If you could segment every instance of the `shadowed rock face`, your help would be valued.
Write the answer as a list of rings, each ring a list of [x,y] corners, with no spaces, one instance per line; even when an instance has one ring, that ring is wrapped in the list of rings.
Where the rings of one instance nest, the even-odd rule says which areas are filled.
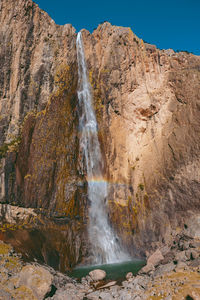
[[[148,250],[171,241],[171,234],[188,224],[193,228],[199,213],[200,170],[199,149],[200,145],[199,122],[200,97],[199,93],[200,77],[200,58],[191,54],[183,53],[176,53],[172,50],[159,50],[154,46],[145,43],[134,35],[130,28],[112,26],[108,23],[103,23],[91,34],[83,29],[83,39],[89,78],[93,89],[94,105],[99,126],[99,137],[105,162],[104,177],[109,181],[109,215],[113,226],[132,255],[144,254]],[[75,30],[71,25],[57,26],[46,13],[42,11],[31,1],[19,0],[14,2],[10,0],[2,0],[0,4],[0,66],[3,75],[0,79],[0,149],[1,162],[0,181],[0,201],[36,210],[39,221],[32,222],[31,226],[46,232],[46,226],[50,227],[48,241],[50,248],[55,248],[63,263],[58,263],[57,267],[63,270],[80,261],[88,255],[87,234],[87,183],[79,165],[80,161],[77,104],[77,80],[76,35]],[[57,230],[59,239],[53,239]],[[63,259],[63,252],[67,253]]]

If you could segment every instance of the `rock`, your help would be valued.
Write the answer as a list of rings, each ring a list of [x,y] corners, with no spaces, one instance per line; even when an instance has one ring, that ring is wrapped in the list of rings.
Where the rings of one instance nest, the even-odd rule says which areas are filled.
[[[55,272],[53,280],[53,285],[57,287],[57,288],[61,288],[67,284],[68,283],[72,283],[72,279],[69,277],[59,272]]]
[[[167,245],[163,246],[160,248],[160,250],[161,252],[164,257],[166,257],[167,254],[171,252],[170,249],[171,248]]]
[[[198,217],[199,210],[200,184],[199,175],[200,163],[198,150],[200,146],[199,89],[199,72],[200,58],[194,55],[160,50],[153,46],[147,46],[128,28],[113,26],[107,22],[102,24],[91,34],[83,29],[84,48],[94,95],[93,100],[99,128],[102,128],[101,137],[101,148],[105,150],[102,157],[106,157],[106,177],[111,173],[114,182],[118,182],[122,177],[124,184],[114,185],[109,194],[110,198],[115,199],[117,194],[117,201],[109,201],[110,220],[114,228],[118,226],[125,248],[147,250],[151,249],[152,240],[162,245],[167,230],[171,230],[176,224],[182,226],[190,218]],[[84,220],[88,219],[85,207],[86,184],[85,190],[76,184],[85,180],[77,168],[80,164],[80,155],[73,155],[79,153],[77,99],[77,79],[76,32],[72,25],[59,26],[35,4],[28,0],[0,0],[0,41],[1,45],[0,60],[1,71],[4,75],[0,81],[0,138],[1,152],[6,146],[3,142],[11,140],[10,136],[17,135],[24,119],[19,148],[7,153],[1,164],[0,177],[1,201],[11,203],[15,200],[22,207],[33,207],[52,214],[52,210],[71,215],[73,223],[56,226],[55,236],[48,230],[40,249],[46,260],[55,250],[56,267],[62,266],[63,271],[79,259],[80,253],[86,254],[88,249],[81,245],[89,245],[84,234],[78,228],[85,228]],[[48,226],[55,229],[56,219],[59,224],[67,222],[68,218],[57,218]],[[137,208],[130,205],[133,198],[137,199]],[[187,249],[187,241],[179,246]],[[73,78],[69,81],[66,69]],[[79,195],[78,202],[73,200],[75,195]],[[130,195],[127,194],[126,185],[129,185]],[[54,251],[48,253],[50,243]],[[180,205],[185,215],[180,215]],[[74,218],[82,213],[80,220]],[[155,266],[161,262],[150,262]],[[147,165],[151,159],[151,168]],[[24,213],[18,215],[23,218]],[[131,221],[124,224],[124,220]]]
[[[200,241],[198,240],[194,240],[190,242],[189,247],[192,248],[200,248]]]
[[[167,252],[165,256],[164,257],[164,258],[161,262],[161,264],[167,264],[171,262],[175,259],[175,255],[173,251],[168,251],[170,252]]]
[[[79,298],[79,297],[75,295],[71,295],[69,292],[61,290],[59,290],[55,292],[57,293],[52,297],[48,299],[51,300],[79,300],[82,298]]]
[[[12,300],[15,299],[26,300],[30,299],[31,300],[36,300],[40,299],[36,297],[32,290],[27,287],[28,286],[21,285],[21,286],[17,288],[12,292],[12,296],[13,296]]]
[[[200,258],[198,258],[196,259],[192,261],[191,261],[189,265],[192,267],[199,267],[200,265]]]
[[[92,300],[98,300],[99,298],[99,291],[97,291],[87,294],[87,299]]]
[[[103,280],[106,276],[106,272],[100,269],[95,269],[97,270],[94,270],[90,272],[89,273],[90,276],[93,281],[98,281]]]
[[[177,264],[175,269],[177,270],[180,269],[187,269],[188,267],[186,263],[181,261],[179,261],[178,264]]]
[[[190,245],[190,241],[186,240],[182,239],[184,240],[180,240],[179,243],[179,249],[183,251],[184,250],[185,250],[189,249]]]
[[[155,276],[162,276],[163,273],[173,272],[171,271],[175,270],[176,266],[173,262],[163,265],[161,265],[155,270],[154,275]]]
[[[198,258],[199,257],[199,253],[196,251],[192,249],[188,250],[185,252],[185,254],[188,260],[193,260]]]
[[[153,265],[154,267],[158,265],[164,258],[160,250],[158,248],[147,260],[147,265]]]
[[[101,292],[99,295],[100,299],[105,300],[103,299],[108,300],[112,300],[113,298],[111,294],[107,292]]]
[[[150,272],[155,270],[155,268],[153,264],[150,263],[148,264],[141,269],[138,273],[139,274],[146,274],[150,273]]]
[[[112,281],[102,286],[98,287],[98,289],[102,289],[110,287],[116,285],[117,281]]]
[[[182,252],[177,252],[175,256],[175,260],[177,261],[181,261],[182,262],[187,260],[186,253],[185,251],[180,251]]]
[[[133,273],[132,272],[128,272],[126,275],[126,279],[128,280],[132,278],[133,278]]]
[[[71,283],[67,283],[65,286],[66,289],[75,289],[77,287],[75,285]]]
[[[38,300],[43,300],[46,295],[50,292],[53,279],[53,277],[50,272],[46,269],[40,266],[30,265],[26,265],[28,266],[23,267],[20,273],[19,274],[18,287],[22,286],[22,285],[27,287],[28,289],[32,290],[33,293]]]
[[[13,299],[12,295],[8,292],[3,290],[0,290],[0,300],[5,300],[3,299],[9,300],[13,300]]]
[[[88,275],[85,277],[85,281],[86,280],[88,284],[92,282],[92,278]]]

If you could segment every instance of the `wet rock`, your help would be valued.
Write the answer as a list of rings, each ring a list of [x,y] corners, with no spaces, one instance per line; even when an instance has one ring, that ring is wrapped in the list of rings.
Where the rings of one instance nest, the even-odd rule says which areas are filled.
[[[89,273],[90,276],[93,281],[98,281],[103,280],[106,276],[106,272],[102,270],[98,269],[94,270],[90,272]]]
[[[18,286],[19,287],[23,285],[24,286],[31,290],[37,299],[41,300],[50,292],[53,279],[53,277],[50,272],[46,269],[40,266],[30,265],[26,265],[28,266],[23,267],[19,275]]]

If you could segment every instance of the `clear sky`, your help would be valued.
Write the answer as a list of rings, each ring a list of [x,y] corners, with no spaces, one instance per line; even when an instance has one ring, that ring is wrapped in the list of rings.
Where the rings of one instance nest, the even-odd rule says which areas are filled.
[[[158,48],[163,49],[171,48],[175,50],[186,50],[200,56],[200,0],[119,0],[99,0],[101,1],[87,0],[83,1],[77,0],[33,0],[53,18],[56,23],[61,25],[71,23],[78,31],[83,28],[88,29],[91,33],[102,21],[108,21],[113,25],[130,27],[134,33],[148,43],[155,44]]]

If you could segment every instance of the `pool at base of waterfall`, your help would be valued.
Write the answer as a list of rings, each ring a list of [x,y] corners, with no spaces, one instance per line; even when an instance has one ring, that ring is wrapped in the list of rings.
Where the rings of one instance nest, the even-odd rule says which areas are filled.
[[[135,260],[116,263],[101,265],[80,266],[75,268],[74,268],[70,274],[70,276],[79,280],[89,274],[89,272],[96,269],[100,269],[105,271],[107,275],[106,274],[106,279],[115,280],[121,280],[125,279],[126,275],[128,272],[132,272],[134,276],[135,275],[136,275],[141,268],[145,265],[145,260],[137,259],[133,259]]]

